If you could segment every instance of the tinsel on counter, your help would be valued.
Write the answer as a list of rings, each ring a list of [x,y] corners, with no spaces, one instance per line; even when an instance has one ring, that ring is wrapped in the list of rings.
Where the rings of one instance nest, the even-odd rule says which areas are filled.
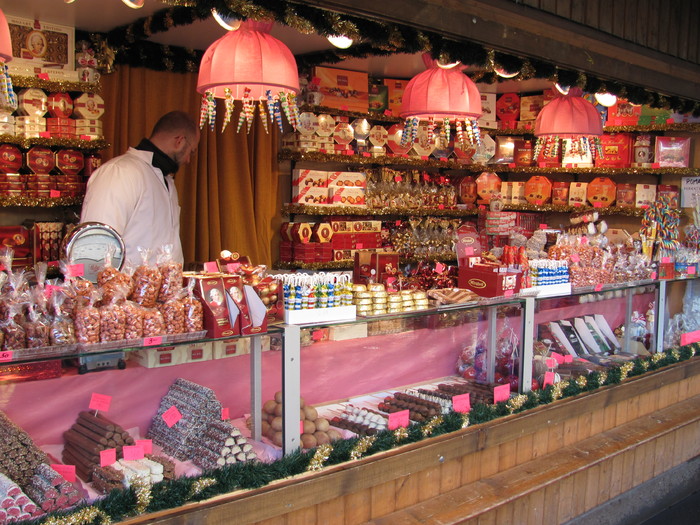
[[[458,413],[453,411],[423,423],[412,424],[407,428],[382,431],[372,437],[341,440],[307,451],[293,453],[272,463],[254,462],[238,463],[214,470],[198,478],[185,477],[165,483],[155,483],[150,490],[115,490],[95,505],[87,505],[70,514],[50,517],[35,522],[54,525],[75,525],[94,522],[109,523],[143,512],[151,512],[176,507],[191,502],[237,490],[258,488],[276,480],[319,470],[324,467],[362,458],[409,443],[448,433],[463,431],[467,428],[555,401],[619,383],[628,378],[636,376],[693,358],[700,349],[700,344],[696,343],[646,357],[641,357],[603,372],[592,372],[575,380],[558,382],[543,389],[516,396],[507,401],[491,405],[476,402],[468,414]]]

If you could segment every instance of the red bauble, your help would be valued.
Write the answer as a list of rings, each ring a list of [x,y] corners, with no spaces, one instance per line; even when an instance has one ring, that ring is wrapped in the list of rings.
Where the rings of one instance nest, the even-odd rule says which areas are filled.
[[[540,389],[540,385],[538,380],[534,378],[532,378],[532,381],[531,390],[538,390]]]
[[[462,372],[462,376],[466,379],[474,380],[476,377],[476,371],[474,367],[468,367]]]

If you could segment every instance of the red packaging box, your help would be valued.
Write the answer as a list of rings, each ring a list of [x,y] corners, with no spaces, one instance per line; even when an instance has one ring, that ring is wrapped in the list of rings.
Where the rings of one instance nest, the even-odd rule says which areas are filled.
[[[227,302],[231,311],[231,315],[236,317],[235,322],[238,326],[240,335],[251,335],[265,332],[267,329],[267,309],[251,286],[243,285],[243,279],[239,276],[227,276],[223,278],[223,285],[226,291]]]
[[[34,146],[27,151],[26,156],[26,164],[30,171],[37,174],[48,174],[55,168],[55,157],[53,152],[49,147]]]
[[[383,83],[388,87],[388,107],[394,116],[398,116],[400,114],[403,94],[406,87],[409,81],[408,80],[390,79],[384,79]]]
[[[633,142],[632,135],[627,133],[606,133],[600,137],[603,151],[603,157],[595,156],[595,167],[609,167],[622,168],[629,167],[632,161],[632,146]]]
[[[470,257],[466,259],[466,265],[460,265],[458,273],[458,284],[459,288],[466,288],[483,297],[495,297],[514,294],[518,292],[520,288],[521,274],[518,272],[508,271],[506,266],[482,263],[481,257]]]
[[[328,243],[319,243],[315,245],[315,262],[328,262],[332,261],[333,253],[332,246]]]
[[[6,173],[15,173],[19,171],[22,166],[22,154],[20,149],[16,146],[9,144],[2,144],[0,147],[0,171]]]
[[[66,93],[53,93],[48,95],[47,102],[48,111],[51,116],[58,119],[65,119],[71,116],[73,109],[73,102],[70,96]]]
[[[513,123],[513,130],[515,127],[515,123],[518,119],[520,114],[520,97],[515,93],[505,93],[498,98],[496,104],[496,111],[498,120],[502,121],[511,122]]]
[[[0,182],[0,190],[7,191],[18,191],[20,192],[26,189],[25,183],[21,182]]]
[[[641,114],[641,106],[635,106],[631,104],[626,100],[618,98],[617,103],[608,108],[606,126],[618,126],[637,125]]]
[[[231,323],[226,300],[226,293],[222,277],[192,276],[198,281],[194,289],[196,295],[201,301],[203,305],[204,321],[204,327],[207,331],[207,337],[212,338],[228,337],[241,334],[238,324],[238,320],[233,324]]]
[[[293,260],[293,256],[292,241],[280,241],[279,246],[279,257],[281,261],[286,262],[290,262]]]
[[[375,252],[367,250],[359,250],[355,252],[354,261],[353,282],[359,284],[366,284],[371,281],[385,283],[389,277],[396,277],[399,271],[399,254],[391,252]]]
[[[367,73],[317,66],[314,70],[314,77],[311,82],[318,86],[318,90],[322,96],[321,105],[347,111],[354,111],[365,113],[369,112],[369,82]]]

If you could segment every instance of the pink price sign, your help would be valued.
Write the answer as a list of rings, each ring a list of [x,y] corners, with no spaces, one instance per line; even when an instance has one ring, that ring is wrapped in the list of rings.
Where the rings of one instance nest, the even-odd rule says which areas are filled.
[[[436,262],[435,265],[435,272],[439,274],[443,273],[445,271],[446,267],[443,263],[439,262]]]
[[[546,364],[548,368],[555,368],[557,365],[557,360],[553,357],[551,357],[546,359]]]
[[[84,265],[82,264],[75,264],[67,266],[69,275],[72,277],[80,277],[84,275]]]
[[[602,291],[603,287],[603,284],[600,283],[595,285],[594,291],[598,292]]]
[[[131,446],[123,446],[122,448],[123,458],[126,460],[130,460],[134,461],[139,460],[144,458],[144,451],[142,447],[137,445]]]
[[[551,358],[553,358],[558,364],[562,364],[566,361],[565,360],[564,356],[556,352],[552,352],[551,354]]]
[[[571,263],[572,262],[579,262],[580,260],[580,258],[578,254],[576,253],[572,253],[570,256]]]
[[[117,461],[117,456],[115,447],[110,449],[100,451],[100,466],[102,467],[109,466],[113,464]]]
[[[554,376],[555,378],[554,372],[553,372],[547,371],[549,372],[545,372],[544,377],[543,387],[545,387],[548,385],[553,385],[554,383]]]
[[[221,420],[224,421],[230,420],[230,409],[227,407],[223,407],[221,411]]]
[[[152,444],[152,440],[150,439],[137,439],[139,440],[135,440],[135,444],[143,449],[145,455],[146,454],[151,454],[153,451]]]
[[[50,466],[67,481],[72,483],[76,481],[75,465],[55,464],[51,464]]]
[[[505,290],[503,295],[505,296],[503,297],[509,297],[513,296],[514,293],[512,289],[508,289],[510,290]]]
[[[567,364],[572,363],[573,361],[573,356],[569,355],[565,355],[564,358],[564,363]]]
[[[237,262],[233,262],[235,263],[228,263],[226,264],[226,268],[229,273],[236,273],[241,266],[241,263]]]
[[[108,412],[111,404],[112,396],[96,393],[92,393],[89,405],[89,408],[92,410]]]
[[[409,410],[403,410],[398,412],[390,413],[388,417],[388,430],[394,430],[401,427],[407,428],[409,424]]]
[[[182,419],[182,415],[175,405],[173,405],[167,410],[161,416],[164,421],[169,428],[173,427],[178,421]]]
[[[13,350],[6,350],[4,351],[0,351],[0,362],[7,362],[12,361],[13,357]]]
[[[299,433],[302,434],[304,433],[304,422],[305,421],[301,420],[299,422]]]
[[[162,336],[156,336],[152,337],[148,337],[144,338],[143,342],[143,346],[154,346],[162,344]]]
[[[680,340],[680,344],[683,346],[694,343],[700,341],[700,330],[695,330],[697,331],[688,332],[681,334]]]
[[[219,271],[216,261],[208,261],[203,264],[204,271],[208,273],[218,273]]]
[[[510,397],[510,384],[501,385],[494,387],[493,391],[494,399],[494,403],[496,403],[504,401],[508,401]]]
[[[458,395],[452,397],[453,410],[460,413],[467,413],[471,410],[470,399],[470,393]]]
[[[61,197],[61,191],[55,190],[49,190],[49,197],[52,198],[57,198]]]

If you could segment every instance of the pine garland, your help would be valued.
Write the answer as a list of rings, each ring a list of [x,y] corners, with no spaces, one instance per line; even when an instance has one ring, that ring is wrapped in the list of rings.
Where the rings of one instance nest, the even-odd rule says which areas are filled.
[[[507,71],[517,72],[516,79],[538,78],[556,80],[563,85],[578,86],[591,92],[604,89],[631,102],[700,116],[700,101],[655,93],[642,87],[594,77],[582,71],[564,69],[534,58],[523,57],[488,48],[476,42],[450,39],[434,32],[417,29],[406,25],[360,18],[351,14],[334,12],[291,0],[169,0],[173,6],[105,33],[88,33],[76,31],[77,40],[91,40],[96,50],[110,50],[114,55],[114,63],[177,72],[197,72],[203,51],[156,44],[146,40],[151,36],[177,26],[187,25],[209,18],[214,7],[221,15],[243,19],[272,20],[296,29],[303,33],[316,33],[324,36],[344,34],[359,42],[347,49],[335,49],[296,56],[301,71],[305,71],[321,63],[337,63],[346,59],[400,53],[429,52],[433,57],[453,61],[458,60],[481,71],[471,74],[474,80],[490,83],[503,81],[493,72],[493,68],[501,67]],[[108,72],[113,65],[110,61],[105,68]]]

